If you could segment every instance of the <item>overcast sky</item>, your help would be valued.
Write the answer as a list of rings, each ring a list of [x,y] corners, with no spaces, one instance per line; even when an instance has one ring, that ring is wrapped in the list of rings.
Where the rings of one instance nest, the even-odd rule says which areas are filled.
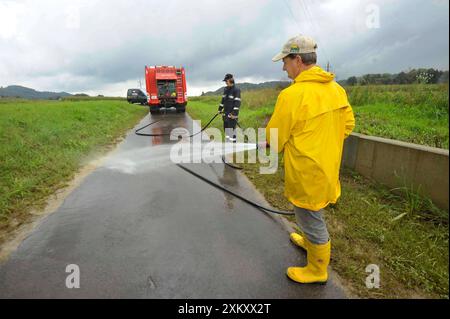
[[[274,64],[271,60],[287,39],[298,34],[311,35],[318,42],[319,64],[323,66],[329,61],[338,79],[369,73],[392,73],[419,67],[431,67],[448,70],[449,60],[449,0],[232,0],[222,1],[204,0],[176,1],[74,0],[0,1],[0,87],[15,84],[42,90],[125,96],[127,88],[139,86],[138,81],[144,77],[144,65],[182,65],[187,69],[188,95],[196,95],[202,92],[219,88],[225,73],[233,73],[238,82],[258,82],[287,79],[280,62]]]

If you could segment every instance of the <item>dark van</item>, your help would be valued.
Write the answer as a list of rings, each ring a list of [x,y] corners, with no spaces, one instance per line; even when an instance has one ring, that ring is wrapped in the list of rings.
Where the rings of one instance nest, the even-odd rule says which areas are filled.
[[[139,103],[143,105],[147,105],[148,103],[148,98],[147,96],[142,90],[138,89],[128,89],[127,94],[127,101],[130,103]]]

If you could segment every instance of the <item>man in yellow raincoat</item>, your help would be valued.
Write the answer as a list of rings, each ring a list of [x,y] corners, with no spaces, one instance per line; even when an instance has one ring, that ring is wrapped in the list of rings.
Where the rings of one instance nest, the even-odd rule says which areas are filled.
[[[334,79],[334,74],[326,72],[316,65],[317,57],[317,45],[312,38],[305,36],[296,36],[287,42],[280,53],[273,58],[274,62],[283,60],[283,69],[295,83],[283,90],[278,97],[274,112],[266,128],[267,142],[276,152],[284,152],[285,180],[285,196],[294,206],[297,223],[304,236],[293,232],[290,236],[291,241],[307,251],[307,267],[291,267],[287,269],[287,276],[298,283],[325,283],[328,278],[327,268],[330,260],[331,243],[323,215],[323,209],[331,203],[336,203],[341,193],[339,175],[344,139],[349,136],[355,125],[354,116],[345,91]],[[270,128],[278,131],[277,140],[270,141]]]

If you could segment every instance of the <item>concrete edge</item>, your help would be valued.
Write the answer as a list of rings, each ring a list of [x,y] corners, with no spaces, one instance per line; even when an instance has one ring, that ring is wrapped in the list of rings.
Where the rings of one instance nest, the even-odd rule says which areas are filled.
[[[379,137],[366,135],[358,133],[351,133],[351,136],[353,136],[357,137],[361,139],[369,140],[377,142],[381,142],[387,144],[413,149],[423,151],[429,152],[441,155],[448,156],[449,156],[449,150],[438,148],[423,145],[406,142],[402,141]]]

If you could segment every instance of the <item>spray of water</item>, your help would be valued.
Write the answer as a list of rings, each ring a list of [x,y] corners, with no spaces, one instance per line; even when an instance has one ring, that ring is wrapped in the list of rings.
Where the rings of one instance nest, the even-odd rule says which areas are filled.
[[[222,163],[222,157],[231,154],[246,151],[256,150],[257,145],[250,143],[226,143],[210,142],[208,143],[194,144],[188,143],[185,145],[189,152],[178,153],[175,159],[171,155],[171,150],[176,144],[159,145],[146,148],[140,148],[114,154],[107,158],[102,167],[106,169],[112,170],[126,174],[140,174],[179,163],[192,163],[195,158],[200,158],[202,162],[210,162]]]

